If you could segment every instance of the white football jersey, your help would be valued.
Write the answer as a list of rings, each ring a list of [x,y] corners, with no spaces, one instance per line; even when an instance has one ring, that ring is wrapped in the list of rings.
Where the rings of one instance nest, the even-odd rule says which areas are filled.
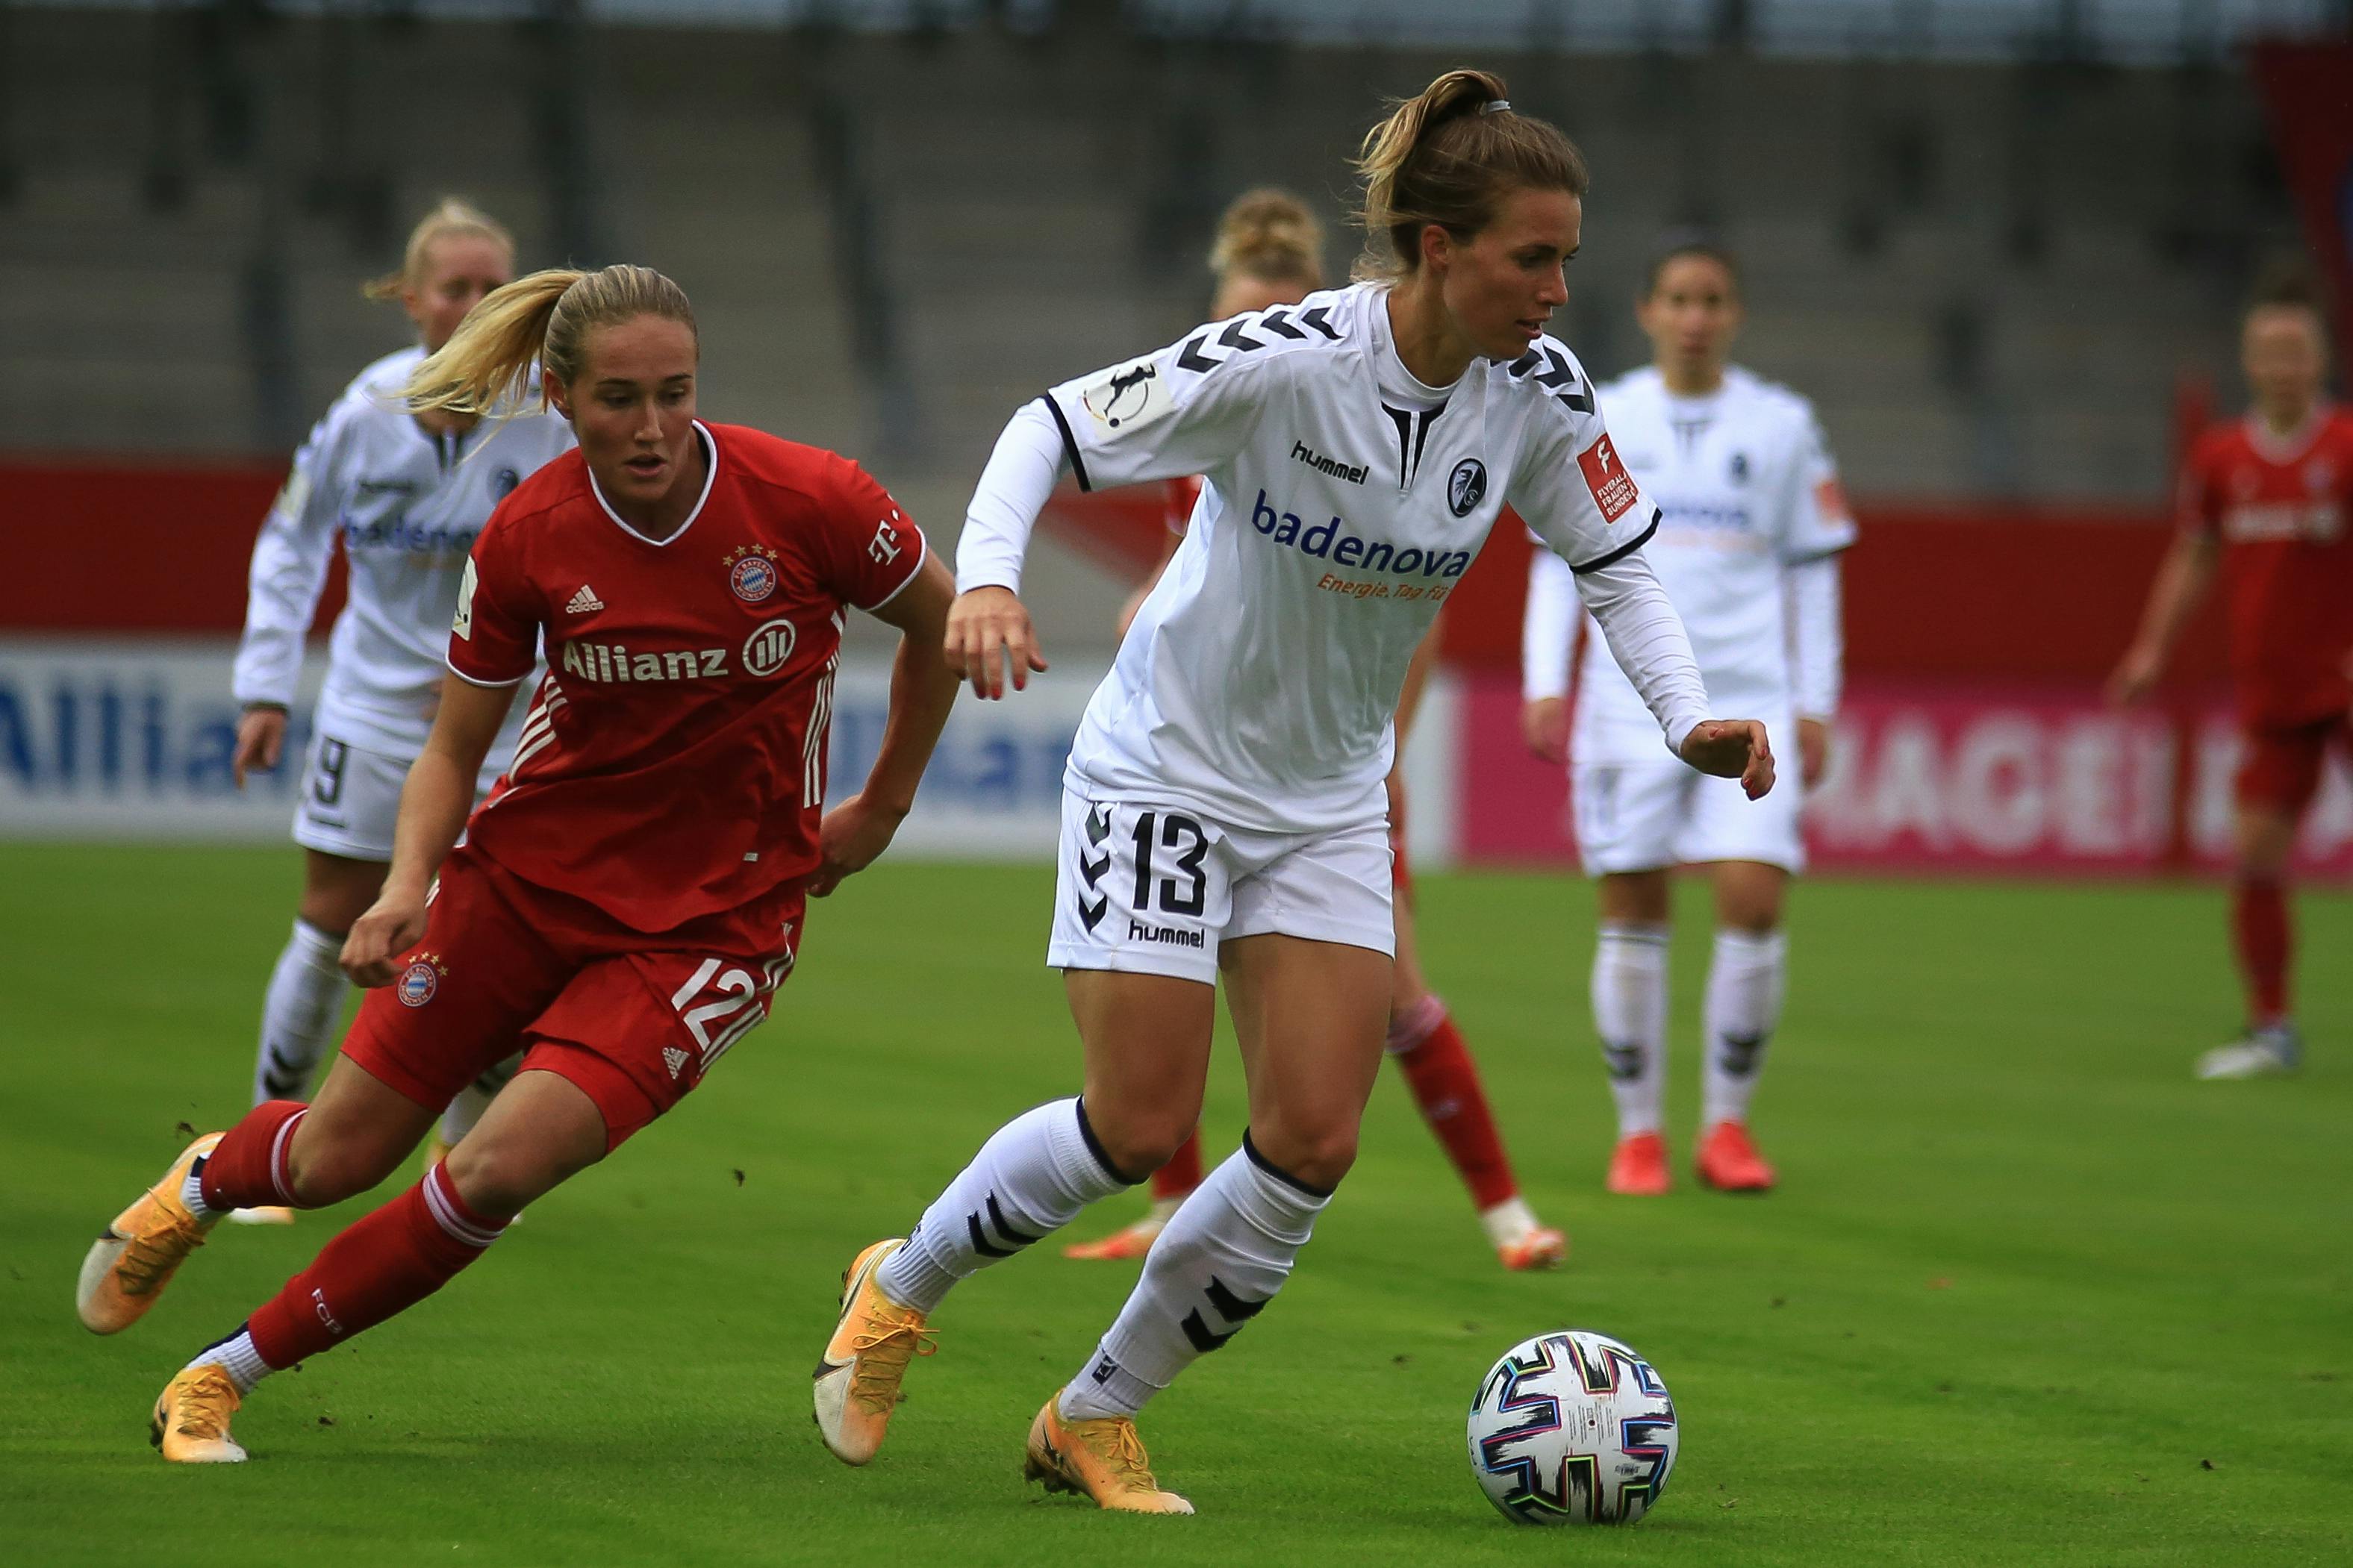
[[[1654,366],[1638,370],[1599,389],[1621,458],[1661,511],[1661,525],[1645,553],[1685,624],[1715,712],[1766,720],[1776,737],[1803,706],[1794,684],[1785,571],[1846,549],[1855,538],[1832,461],[1808,400],[1736,366],[1728,368],[1717,392],[1696,399],[1672,395]],[[1646,761],[1656,754],[1648,738],[1650,718],[1634,687],[1589,627],[1581,659],[1573,752],[1581,761]],[[1532,587],[1532,594],[1563,594],[1557,583]],[[1565,668],[1567,653],[1564,634],[1554,668]]]
[[[1087,710],[1070,755],[1070,783],[1080,793],[1187,805],[1228,824],[1268,832],[1320,832],[1381,819],[1393,747],[1391,721],[1412,653],[1508,502],[1580,574],[1630,558],[1657,525],[1653,508],[1617,458],[1585,374],[1565,347],[1547,338],[1511,363],[1477,361],[1451,388],[1430,388],[1412,379],[1391,344],[1384,286],[1364,284],[1200,328],[1163,351],[1055,387],[1045,397],[1080,483],[1090,489],[1199,473],[1206,479],[1185,536]],[[1662,726],[1675,744],[1704,716],[1705,695],[1666,606],[1652,600],[1659,621],[1637,661],[1653,709],[1652,746]],[[1010,582],[985,542],[960,558],[960,588]]]
[[[348,567],[348,597],[332,632],[329,669],[320,699],[319,725],[350,744],[404,758],[421,752],[437,710],[459,584],[475,539],[499,500],[544,464],[575,445],[570,425],[551,411],[528,410],[505,420],[486,419],[466,434],[437,437],[424,431],[398,399],[423,352],[416,346],[384,357],[363,371],[311,431],[257,538],[250,572],[248,616],[233,676],[238,702],[291,703],[303,648],[336,540],[341,539]]]

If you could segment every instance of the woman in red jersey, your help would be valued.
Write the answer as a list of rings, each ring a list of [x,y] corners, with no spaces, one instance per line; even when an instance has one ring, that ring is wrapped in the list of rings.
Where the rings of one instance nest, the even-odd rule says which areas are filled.
[[[2179,500],[2180,531],[2154,584],[2141,630],[2113,678],[2112,693],[2126,703],[2147,696],[2227,553],[2230,643],[2243,749],[2236,781],[2232,931],[2247,1000],[2247,1026],[2242,1037],[2203,1054],[2197,1069],[2200,1079],[2240,1079],[2296,1070],[2302,1056],[2287,986],[2293,942],[2284,887],[2297,828],[2315,796],[2328,752],[2353,758],[2353,416],[2325,399],[2327,335],[2316,289],[2300,279],[2282,279],[2264,289],[2244,321],[2242,358],[2254,405],[2244,418],[2206,431],[2186,463]]]
[[[137,1320],[219,1216],[257,1201],[315,1208],[365,1191],[395,1169],[457,1089],[521,1046],[523,1065],[470,1136],[401,1196],[350,1226],[235,1332],[195,1356],[155,1404],[153,1437],[171,1461],[241,1461],[228,1421],[255,1382],[386,1319],[434,1292],[497,1238],[509,1217],[675,1104],[765,1013],[795,959],[806,895],[822,896],[883,852],[905,813],[953,700],[957,679],[940,660],[952,580],[887,493],[848,458],[695,416],[698,336],[687,298],[660,273],[627,266],[535,274],[493,292],[408,383],[412,407],[489,415],[539,370],[545,400],[575,426],[580,447],[542,469],[499,506],[473,546],[448,647],[452,675],[427,748],[406,779],[385,891],[353,928],[342,963],[371,993],[314,1102],[266,1102],[228,1131],[201,1137],[103,1235],[84,1266],[79,1306],[87,1327],[113,1333]],[[823,817],[827,730],[845,610],[856,607],[902,630],[884,742],[863,789]],[[549,662],[506,778],[470,821],[476,770],[543,639]]]
[[[1412,661],[1394,721],[1401,755],[1388,782],[1397,944],[1386,1049],[1403,1075],[1419,1109],[1472,1195],[1482,1229],[1505,1268],[1521,1271],[1557,1266],[1567,1253],[1562,1231],[1542,1224],[1521,1194],[1476,1066],[1443,1000],[1430,988],[1420,966],[1404,837],[1405,799],[1401,750],[1434,657],[1439,633],[1434,626]],[[1210,319],[1221,321],[1276,306],[1295,305],[1324,285],[1321,226],[1303,202],[1284,191],[1260,188],[1236,198],[1222,216],[1208,263],[1217,279]],[[1065,1257],[1088,1260],[1141,1259],[1181,1204],[1205,1179],[1198,1131],[1151,1177],[1152,1205],[1146,1215],[1098,1240],[1064,1247]],[[1164,574],[1188,522],[1201,483],[1198,478],[1167,481],[1168,526],[1160,564],[1123,606],[1118,630],[1124,639],[1145,596]]]

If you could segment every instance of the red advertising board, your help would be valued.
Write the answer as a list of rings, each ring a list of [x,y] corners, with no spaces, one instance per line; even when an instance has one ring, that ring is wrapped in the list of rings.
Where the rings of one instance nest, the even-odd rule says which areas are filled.
[[[2232,784],[2239,736],[2221,699],[2200,704],[2189,724],[2158,709],[2119,713],[2083,684],[1973,684],[1881,679],[1861,681],[1847,693],[1828,774],[1807,804],[1808,844],[1815,865],[1824,870],[2068,875],[2137,875],[2166,868],[2176,852],[2176,797],[2192,863],[2211,869],[2227,861]],[[1520,737],[1517,680],[1494,674],[1470,677],[1461,696],[1457,803],[1461,852],[1466,860],[1494,863],[1573,860],[1575,852],[1565,771],[1530,757]],[[2310,876],[2353,877],[2353,779],[2332,767],[2300,843],[2301,871]],[[1778,742],[1784,770],[1794,769],[1794,743]]]

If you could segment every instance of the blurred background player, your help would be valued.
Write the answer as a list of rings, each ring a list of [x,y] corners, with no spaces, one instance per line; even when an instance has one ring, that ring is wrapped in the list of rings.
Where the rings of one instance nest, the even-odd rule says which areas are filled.
[[[1598,637],[1585,635],[1572,744],[1566,713],[1571,647],[1577,627],[1574,584],[1563,563],[1542,551],[1534,557],[1525,629],[1525,729],[1533,750],[1548,761],[1572,760],[1576,834],[1585,870],[1598,879],[1599,927],[1589,994],[1620,1124],[1607,1184],[1613,1193],[1656,1195],[1671,1185],[1662,1129],[1672,868],[1705,866],[1714,887],[1716,930],[1705,994],[1704,1091],[1696,1169],[1702,1182],[1726,1191],[1766,1192],[1776,1179],[1747,1131],[1747,1110],[1783,1001],[1786,955],[1783,916],[1789,879],[1803,868],[1802,790],[1785,787],[1757,800],[1657,752],[1649,711]],[[1620,461],[1660,507],[1663,521],[1646,552],[1686,625],[1714,706],[1762,715],[1771,733],[1797,732],[1803,785],[1821,776],[1841,679],[1839,556],[1855,539],[1832,463],[1808,401],[1726,361],[1742,320],[1737,268],[1725,249],[1696,238],[1672,243],[1653,263],[1636,315],[1653,349],[1653,363],[1599,389]]]
[[[402,1194],[348,1226],[236,1331],[201,1352],[168,1384],[153,1407],[153,1436],[169,1462],[241,1462],[229,1421],[256,1383],[417,1304],[480,1256],[522,1206],[605,1156],[681,1100],[763,1018],[794,963],[807,896],[822,896],[884,851],[907,811],[957,689],[940,655],[953,582],[885,491],[849,459],[755,431],[696,419],[700,344],[690,303],[672,280],[646,268],[541,271],[492,293],[405,387],[416,406],[491,416],[541,368],[545,398],[578,434],[578,455],[550,465],[498,509],[469,557],[448,640],[447,694],[402,796],[396,854],[379,899],[354,924],[341,961],[370,994],[313,1104],[275,1100],[194,1144],[91,1247],[77,1292],[80,1321],[105,1334],[136,1322],[217,1217],[262,1197],[314,1208],[367,1191],[395,1168],[459,1088],[522,1046],[524,1062],[470,1135]],[[881,744],[861,791],[824,814],[826,752],[841,629],[854,607],[902,630]],[[477,772],[543,645],[550,653],[512,768],[491,800],[473,809]]]
[[[1486,1237],[1506,1268],[1520,1270],[1556,1266],[1567,1254],[1565,1234],[1541,1224],[1521,1194],[1476,1067],[1443,1001],[1430,989],[1419,964],[1404,834],[1406,802],[1400,754],[1441,636],[1435,622],[1409,668],[1394,721],[1400,759],[1388,779],[1397,945],[1388,1044],[1424,1118],[1470,1191]],[[1211,321],[1298,302],[1324,285],[1322,226],[1303,202],[1284,191],[1260,188],[1237,198],[1222,216],[1208,262],[1216,280]],[[1064,1256],[1082,1259],[1139,1259],[1204,1174],[1198,1131],[1151,1177],[1152,1205],[1146,1215],[1101,1239],[1065,1247]],[[1198,476],[1166,481],[1167,527],[1160,563],[1123,606],[1118,629],[1123,640],[1145,598],[1157,584],[1184,533],[1201,487]]]
[[[2303,1051],[2291,1005],[2292,931],[2285,889],[2297,830],[2315,796],[2328,753],[2353,754],[2353,419],[2325,396],[2328,336],[2316,284],[2289,273],[2266,283],[2244,319],[2241,356],[2253,403],[2244,417],[2208,429],[2191,448],[2179,498],[2179,532],[2154,583],[2139,633],[2116,670],[2110,689],[2118,701],[2136,702],[2152,690],[2200,601],[2227,559],[2230,653],[2243,751],[2234,783],[2233,947],[2244,986],[2247,1026],[2242,1037],[2204,1053],[2196,1068],[2200,1079],[2239,1079],[2295,1070]]]
[[[1683,627],[1641,552],[1657,517],[1624,472],[1593,466],[1607,433],[1575,360],[1544,334],[1582,233],[1583,158],[1557,128],[1513,110],[1500,78],[1459,69],[1440,76],[1365,138],[1365,226],[1386,246],[1366,282],[1203,329],[1158,351],[1056,386],[1013,415],[982,473],[962,534],[947,650],[987,699],[1047,668],[1018,588],[1030,531],[1066,468],[1086,488],[1207,476],[1188,531],[1090,703],[1068,756],[1050,964],[1060,970],[1083,1051],[1082,1092],[1031,1108],[994,1132],[908,1233],[862,1249],[845,1276],[841,1317],[813,1376],[813,1407],[828,1447],[853,1466],[874,1459],[932,1314],[959,1281],[1040,1241],[1094,1202],[1143,1181],[1197,1131],[1222,983],[1248,1080],[1250,1120],[1240,1142],[1166,1226],[1118,1318],[1031,1420],[1024,1473],[1111,1510],[1189,1514],[1191,1503],[1158,1485],[1134,1420],[1142,1405],[1269,1306],[1351,1165],[1388,1029],[1395,940],[1387,795],[1397,696],[1439,606],[1510,502],[1546,543],[1576,563],[1577,586],[1647,699],[1670,752],[1765,795],[1774,768],[1762,723],[1712,720]]]
[[[506,229],[465,203],[447,199],[414,228],[399,270],[367,286],[370,298],[398,300],[418,330],[418,344],[380,358],[358,375],[309,436],[256,542],[234,689],[242,710],[232,766],[237,777],[280,763],[305,645],[338,537],[347,563],[347,601],[336,621],[292,832],[304,852],[304,883],[291,932],[267,986],[250,1102],[307,1097],[319,1062],[340,1032],[346,982],[336,959],[353,922],[375,899],[386,875],[402,781],[426,742],[440,699],[449,625],[467,554],[497,503],[549,460],[572,447],[571,426],[552,413],[535,410],[483,426],[475,415],[407,408],[401,393],[418,363],[447,343],[472,306],[512,278],[515,247]],[[439,1131],[453,1144],[479,1116],[501,1071],[496,1067],[449,1106]],[[486,793],[512,756],[522,710],[512,707],[482,766],[477,789]],[[244,1222],[291,1222],[291,1209],[268,1205],[237,1214]]]

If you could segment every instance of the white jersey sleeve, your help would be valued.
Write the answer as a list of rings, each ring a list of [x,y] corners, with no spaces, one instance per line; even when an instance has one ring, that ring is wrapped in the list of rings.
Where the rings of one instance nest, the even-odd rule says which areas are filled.
[[[1665,732],[1669,750],[1675,750],[1706,714],[1706,695],[1683,624],[1640,551],[1659,527],[1660,514],[1619,458],[1588,388],[1580,384],[1565,354],[1557,374],[1567,392],[1548,401],[1558,416],[1543,421],[1513,479],[1510,500],[1536,537],[1567,566],[1579,597],[1594,616],[1618,664]]]
[[[1811,406],[1790,395],[1799,405],[1802,424],[1796,458],[1789,466],[1789,493],[1783,498],[1780,552],[1785,563],[1796,564],[1837,554],[1854,544],[1857,531],[1844,498],[1836,466]]]
[[[1523,697],[1527,701],[1567,697],[1570,686],[1572,652],[1580,615],[1575,574],[1567,563],[1547,549],[1537,549],[1531,557],[1523,631]]]
[[[291,706],[301,672],[304,640],[313,619],[334,547],[340,487],[338,469],[343,406],[340,403],[318,422],[294,458],[289,474],[257,537],[249,568],[248,613],[233,668],[233,694],[239,705]]]
[[[1837,713],[1842,687],[1841,566],[1836,556],[1825,556],[1786,568],[1789,604],[1792,685],[1797,712],[1803,717],[1827,719]]]
[[[1242,450],[1256,429],[1269,379],[1269,367],[1284,363],[1285,354],[1259,353],[1270,347],[1337,338],[1324,304],[1300,310],[1282,307],[1203,326],[1164,350],[1055,386],[1042,399],[1062,437],[1071,466],[1082,488],[1091,489],[1214,471]]]
[[[1084,490],[1155,480],[1187,479],[1217,469],[1242,451],[1256,429],[1267,386],[1286,355],[1261,350],[1338,341],[1327,302],[1302,308],[1282,307],[1204,326],[1161,351],[1057,385],[1017,412],[1000,436],[971,501],[957,549],[958,590],[999,584],[1018,591],[1029,532],[1065,467]]]
[[[1780,551],[1788,601],[1791,688],[1799,714],[1825,719],[1836,712],[1842,685],[1842,642],[1840,553],[1854,544],[1857,533],[1830,449],[1810,405],[1796,398],[1802,424],[1784,507]]]

